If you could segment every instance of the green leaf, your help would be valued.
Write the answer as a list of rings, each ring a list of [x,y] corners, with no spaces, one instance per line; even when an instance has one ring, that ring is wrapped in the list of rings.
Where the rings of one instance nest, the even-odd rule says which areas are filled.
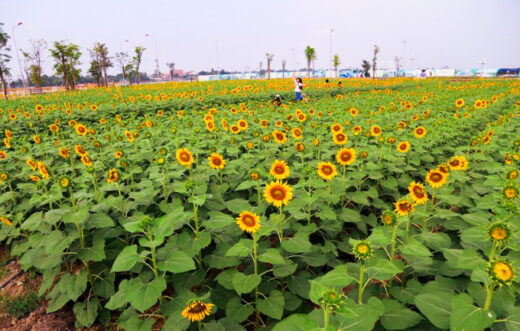
[[[242,211],[246,211],[251,210],[252,207],[248,201],[244,199],[236,199],[228,201],[225,202],[225,206],[232,212],[236,214],[238,214],[242,212]]]
[[[273,290],[270,294],[266,299],[260,299],[258,303],[258,310],[262,313],[272,318],[280,320],[283,315],[284,309],[284,303],[285,303],[283,294],[277,290]]]
[[[284,238],[281,244],[282,248],[288,252],[293,253],[303,253],[310,252],[312,245],[309,240],[307,233],[298,232],[294,237],[290,238]]]
[[[235,296],[227,302],[226,309],[226,317],[232,321],[238,323],[245,321],[253,312],[255,308],[251,305],[246,305],[241,302],[240,298]]]
[[[508,331],[519,331],[520,329],[520,307],[516,307],[511,310],[513,312],[507,317],[506,326]]]
[[[222,271],[216,278],[217,282],[225,288],[229,290],[233,290],[234,288],[232,281],[233,277],[238,271],[235,269],[229,269]]]
[[[340,323],[340,330],[364,330],[368,331],[373,329],[374,325],[384,311],[384,305],[378,298],[373,297],[368,300],[367,304],[359,305],[348,299],[343,307],[340,308],[337,312],[336,318]]]
[[[168,271],[174,273],[180,273],[196,269],[196,267],[192,257],[180,250],[176,250],[171,252],[169,257],[166,261],[162,261],[158,262],[158,269],[161,271]]]
[[[114,222],[107,214],[101,213],[94,213],[96,214],[91,214],[88,221],[86,225],[86,229],[99,228],[105,228],[114,226]]]
[[[395,275],[403,271],[402,262],[398,261],[390,261],[385,259],[374,257],[369,262],[367,265],[366,271],[370,279],[386,280],[391,278]]]
[[[422,319],[421,315],[407,308],[402,304],[398,302],[393,300],[385,299],[383,302],[385,306],[385,311],[381,319],[382,324],[385,329],[390,330],[401,330],[410,328],[418,324]]]
[[[231,256],[244,257],[248,256],[253,249],[253,241],[249,239],[240,239],[240,241],[233,246],[226,252],[226,256]]]
[[[131,269],[137,262],[140,258],[140,256],[137,252],[137,245],[133,245],[129,246],[126,246],[120,253],[114,262],[112,267],[111,272],[116,272],[127,271]]]
[[[133,308],[127,308],[119,317],[119,324],[123,327],[125,331],[151,331],[154,324],[156,320],[152,318],[142,319],[142,321]],[[165,325],[164,329],[167,330]]]
[[[161,295],[166,288],[166,280],[162,277],[158,277],[148,283],[143,283],[140,278],[135,278],[130,281],[132,281],[127,290],[127,298],[131,305],[136,309],[141,312],[143,312],[155,304]]]
[[[85,327],[89,327],[93,324],[96,319],[98,312],[99,300],[96,298],[92,298],[87,302],[78,302],[74,305],[73,310],[77,320],[81,325]]]
[[[235,219],[230,215],[217,211],[211,211],[207,214],[209,215],[209,219],[203,223],[206,228],[213,229],[220,229],[225,227],[236,223]]]
[[[293,314],[275,325],[272,331],[307,331],[317,329],[319,326],[317,322],[313,320],[310,316],[303,314]]]
[[[233,276],[232,283],[235,290],[239,295],[249,293],[257,286],[261,283],[261,276],[253,274],[247,276],[240,272],[238,272]]]
[[[261,262],[268,263],[275,265],[279,264],[285,264],[285,260],[278,249],[270,248],[264,253],[258,256],[258,260]]]
[[[415,297],[415,304],[422,314],[426,316],[432,324],[439,328],[444,329],[449,329],[450,327],[451,300],[454,296],[451,292],[442,292],[444,291],[429,293],[424,291],[424,288],[419,295]]]
[[[451,299],[451,307],[450,328],[455,331],[460,330],[460,331],[467,330],[483,330],[489,327],[494,323],[495,317],[494,312],[485,310],[481,308],[474,306],[472,298],[467,293],[462,293]]]

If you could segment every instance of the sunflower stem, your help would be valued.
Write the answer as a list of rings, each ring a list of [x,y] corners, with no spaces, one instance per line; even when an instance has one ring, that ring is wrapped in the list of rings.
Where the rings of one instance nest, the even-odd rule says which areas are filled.
[[[282,218],[283,216],[282,207],[281,205],[279,209],[280,211],[280,223],[279,227],[280,235],[280,241],[284,240],[283,239],[283,222]]]
[[[493,242],[489,257],[489,262],[491,262],[493,260],[496,249],[496,242]]]
[[[253,242],[253,253],[254,273],[256,275],[258,275],[257,250],[257,239],[255,234],[252,234]],[[258,297],[259,298],[258,286],[256,286],[255,289],[255,325],[258,326],[259,322]]]
[[[11,183],[12,182],[8,181],[8,185],[10,190],[11,195],[11,199],[12,199],[14,205],[16,205],[16,201],[13,188],[12,187]]]
[[[362,299],[364,287],[363,285],[364,275],[364,264],[361,264],[360,269],[360,274],[359,287],[358,300],[358,304],[362,305]]]
[[[69,190],[68,188],[70,198],[71,204],[73,208],[74,213],[76,213],[76,206],[72,191],[71,192],[70,186],[69,184]]]
[[[391,243],[391,256],[390,260],[394,260],[395,252],[395,242],[397,230],[397,225],[396,223],[393,227]]]
[[[328,307],[324,307],[323,309],[324,317],[324,330],[327,330],[329,323],[329,312]]]
[[[483,309],[486,310],[488,310],[490,306],[493,292],[493,285],[490,286],[486,284],[486,290],[487,294],[486,295],[486,299],[485,304]]]
[[[124,203],[121,190],[119,182],[117,182],[117,185],[119,196],[121,208],[121,212],[124,217],[125,213]]]

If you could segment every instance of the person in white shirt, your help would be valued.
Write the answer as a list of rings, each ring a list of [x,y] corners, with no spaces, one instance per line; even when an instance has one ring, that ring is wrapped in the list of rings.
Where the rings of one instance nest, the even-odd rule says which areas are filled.
[[[296,95],[296,99],[297,101],[302,100],[302,90],[304,85],[301,78],[295,78],[293,72],[293,80],[295,84],[295,88],[294,90]]]

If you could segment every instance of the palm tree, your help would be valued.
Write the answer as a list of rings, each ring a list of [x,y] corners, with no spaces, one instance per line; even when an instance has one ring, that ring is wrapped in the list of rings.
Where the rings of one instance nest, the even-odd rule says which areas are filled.
[[[312,61],[314,61],[316,58],[316,53],[315,49],[309,46],[307,46],[304,52],[307,60],[307,77],[310,77],[310,68]]]
[[[337,79],[338,77],[338,66],[341,64],[340,59],[338,54],[335,54],[333,58],[333,65],[335,69],[336,77]]]

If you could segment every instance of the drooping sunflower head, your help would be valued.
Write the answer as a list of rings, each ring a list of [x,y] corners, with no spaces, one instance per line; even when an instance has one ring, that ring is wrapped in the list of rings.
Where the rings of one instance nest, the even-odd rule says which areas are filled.
[[[268,203],[272,203],[274,206],[279,208],[283,206],[288,204],[293,197],[293,188],[287,184],[279,180],[275,181],[277,182],[272,182],[265,187],[264,190],[263,195],[265,199]]]
[[[387,210],[383,212],[381,216],[381,222],[385,225],[392,226],[396,224],[397,220],[395,213],[389,210]]]
[[[424,127],[420,126],[414,129],[414,133],[415,137],[421,139],[426,135],[427,131]]]
[[[305,149],[305,145],[303,143],[299,142],[298,142],[295,144],[295,148],[297,152],[303,153]]]
[[[426,176],[426,181],[431,187],[435,188],[439,188],[447,182],[447,175],[440,171],[431,169]]]
[[[69,177],[65,176],[61,177],[59,181],[59,185],[63,188],[68,188],[70,185],[70,181]]]
[[[336,167],[333,163],[329,162],[320,162],[317,166],[317,172],[319,176],[320,177],[325,180],[332,180],[338,174],[336,168]]]
[[[250,176],[251,180],[255,180],[255,181],[259,179],[259,175],[258,172],[254,171],[253,170],[250,174]]]
[[[75,152],[80,156],[82,156],[88,153],[83,149],[84,148],[80,145],[75,145],[74,148]]]
[[[64,159],[66,159],[70,156],[70,152],[68,148],[61,148],[59,151],[59,155]]]
[[[12,222],[8,219],[5,217],[1,217],[0,215],[0,221],[4,224],[10,226],[12,226]]]
[[[236,219],[237,220],[237,224],[243,232],[244,231],[250,233],[254,233],[260,229],[261,223],[260,217],[256,214],[248,211],[242,211]]]
[[[356,151],[352,148],[344,148],[340,150],[339,150],[336,155],[336,161],[341,165],[345,166],[350,165],[354,163],[356,159]]]
[[[428,201],[428,195],[424,187],[421,183],[417,183],[414,181],[412,181],[409,186],[408,188],[410,195],[411,198],[417,206],[425,203]]]
[[[179,163],[183,166],[188,168],[191,167],[192,163],[194,162],[194,158],[191,152],[186,148],[181,148],[176,151],[176,158]]]
[[[403,141],[398,143],[396,148],[398,152],[405,153],[409,151],[411,146],[409,142],[407,141]]]
[[[510,239],[512,231],[510,226],[508,223],[501,221],[497,221],[490,224],[487,228],[487,236],[490,241],[492,241],[498,245],[502,245]]]
[[[444,164],[439,164],[436,170],[446,175],[447,176],[449,175],[450,167],[448,165]]]
[[[413,202],[407,198],[401,198],[401,199],[394,203],[395,208],[395,212],[400,216],[405,216],[413,212],[415,207],[414,206]]]
[[[226,162],[221,154],[216,153],[212,153],[208,158],[210,167],[213,169],[220,170],[222,170],[226,164]]]
[[[270,171],[270,175],[274,177],[275,179],[280,180],[287,178],[290,174],[290,170],[288,165],[287,165],[286,161],[282,160],[275,160],[271,166]]]
[[[496,260],[488,264],[488,273],[492,281],[496,282],[499,286],[506,285],[510,285],[515,277],[515,271],[513,267],[509,262],[502,260]]]
[[[89,154],[86,154],[82,155],[80,159],[83,164],[88,167],[92,166],[93,163],[91,159],[88,155]]]
[[[518,196],[518,186],[513,182],[506,182],[502,189],[502,193],[505,199],[512,200],[517,198]]]
[[[194,299],[187,304],[185,308],[182,312],[182,317],[187,319],[191,322],[202,321],[205,317],[210,315],[211,310],[214,305],[210,303],[207,303],[199,299]]]
[[[369,241],[363,240],[362,241],[358,241],[354,244],[353,249],[353,253],[358,261],[363,264],[367,262],[373,254],[374,250],[372,245]]]
[[[107,181],[108,183],[112,183],[117,182],[120,178],[120,176],[116,169],[112,169],[110,170],[109,171]]]

